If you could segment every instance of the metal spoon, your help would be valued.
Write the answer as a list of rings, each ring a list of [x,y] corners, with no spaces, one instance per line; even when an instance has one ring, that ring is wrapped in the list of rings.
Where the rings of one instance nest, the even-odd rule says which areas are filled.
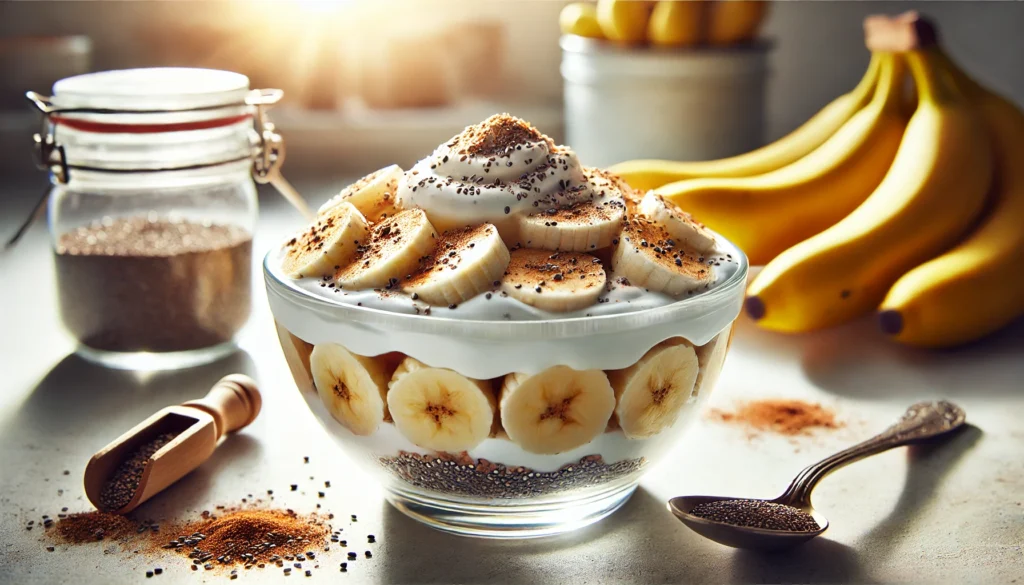
[[[768,502],[795,507],[811,515],[820,527],[817,531],[796,532],[739,526],[710,520],[692,515],[691,511],[699,504],[716,501],[743,499],[714,496],[684,496],[672,498],[668,503],[669,510],[682,522],[697,533],[722,544],[738,548],[766,550],[780,550],[801,544],[823,533],[828,527],[828,520],[811,506],[810,494],[818,482],[833,471],[848,464],[895,447],[924,441],[951,433],[964,425],[965,413],[960,407],[945,401],[917,403],[911,406],[898,421],[880,434],[859,444],[839,452],[802,470],[782,495]]]

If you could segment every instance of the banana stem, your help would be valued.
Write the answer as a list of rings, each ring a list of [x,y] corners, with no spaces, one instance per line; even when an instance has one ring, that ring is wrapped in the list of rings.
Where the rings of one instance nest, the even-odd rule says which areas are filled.
[[[953,98],[953,93],[943,77],[942,65],[936,51],[925,49],[921,49],[906,52],[906,58],[918,92],[919,103],[928,102],[946,102]]]

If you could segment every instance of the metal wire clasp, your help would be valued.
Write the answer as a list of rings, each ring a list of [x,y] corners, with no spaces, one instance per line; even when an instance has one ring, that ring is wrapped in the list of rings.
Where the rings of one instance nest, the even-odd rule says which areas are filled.
[[[274,124],[266,117],[266,111],[281,100],[283,93],[280,89],[258,89],[252,91],[246,99],[246,104],[255,107],[254,122],[253,151],[253,168],[252,173],[255,181],[262,184],[270,183],[275,175],[280,173],[280,169],[285,159],[285,148],[283,138],[277,133]]]
[[[34,150],[34,157],[37,167],[51,173],[57,182],[64,183],[68,182],[69,173],[65,148],[55,140],[55,126],[50,120],[49,116],[54,110],[52,103],[44,96],[35,92],[29,91],[25,95],[39,111],[43,113],[41,132],[33,134]]]
[[[256,182],[262,184],[270,184],[309,221],[313,218],[313,214],[302,197],[282,175],[281,168],[285,160],[286,152],[283,138],[276,131],[274,124],[267,119],[265,111],[281,100],[283,93],[280,89],[252,90],[246,101],[247,105],[255,106],[253,141],[253,161],[252,174]]]

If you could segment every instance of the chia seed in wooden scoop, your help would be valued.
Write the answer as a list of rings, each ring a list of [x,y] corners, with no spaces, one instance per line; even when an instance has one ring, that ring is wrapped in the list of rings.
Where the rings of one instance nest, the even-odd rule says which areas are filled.
[[[122,514],[128,513],[202,464],[213,452],[223,436],[246,426],[254,420],[260,411],[262,402],[260,393],[252,379],[241,374],[232,374],[219,380],[204,398],[164,408],[109,444],[93,456],[86,467],[84,480],[87,497],[100,510]]]

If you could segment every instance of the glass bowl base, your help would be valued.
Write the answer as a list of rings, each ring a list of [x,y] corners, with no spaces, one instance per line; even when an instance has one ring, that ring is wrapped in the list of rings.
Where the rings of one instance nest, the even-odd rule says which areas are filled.
[[[79,356],[89,361],[102,366],[115,369],[150,371],[171,370],[188,368],[201,365],[215,361],[237,350],[237,346],[234,340],[216,345],[185,351],[163,352],[116,352],[96,349],[83,345],[77,347],[76,352]]]
[[[614,485],[609,488],[582,498],[535,505],[525,504],[510,506],[473,504],[455,501],[394,487],[386,489],[386,499],[397,509],[408,516],[436,529],[460,535],[502,539],[536,538],[560,534],[576,530],[597,522],[611,514],[625,503],[634,492],[639,482],[634,479],[622,484]]]

